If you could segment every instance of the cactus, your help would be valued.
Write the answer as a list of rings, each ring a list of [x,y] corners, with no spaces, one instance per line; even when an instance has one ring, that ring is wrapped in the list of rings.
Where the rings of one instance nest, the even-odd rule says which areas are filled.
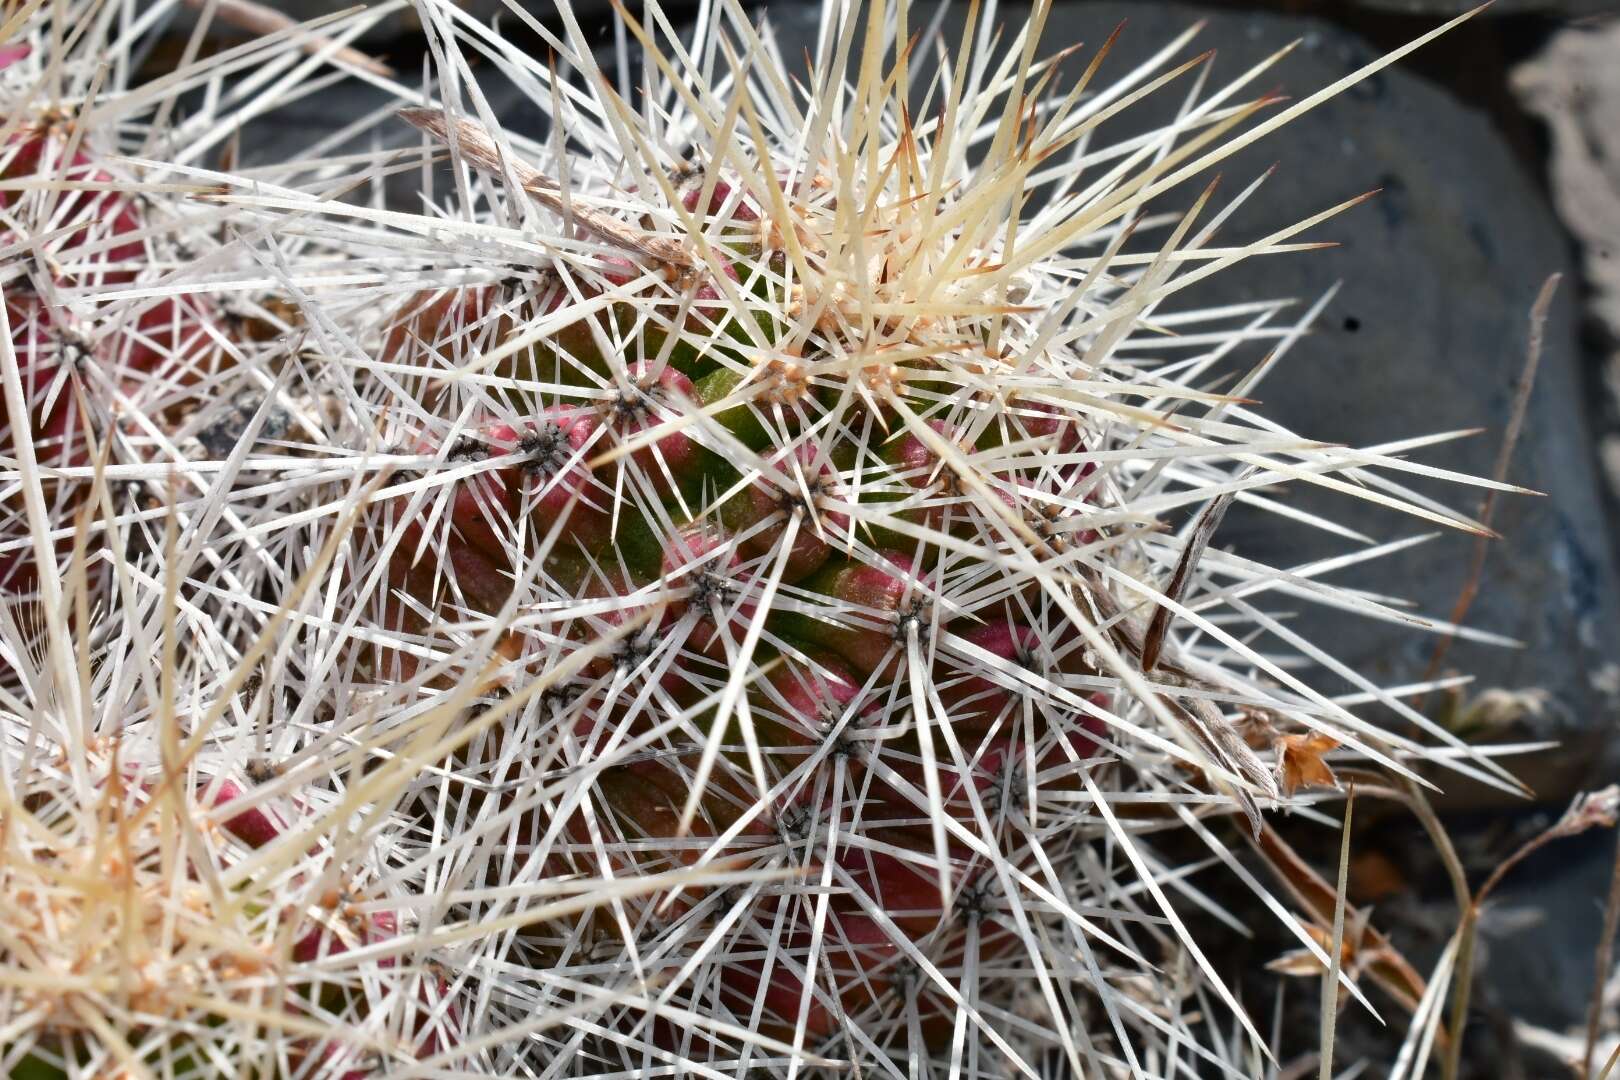
[[[440,0],[418,0],[444,78],[369,133],[396,148],[262,177],[191,166],[176,233],[227,220],[237,228],[216,250],[264,317],[227,319],[220,276],[177,277],[169,314],[116,347],[150,429],[115,445],[114,460],[163,461],[190,487],[168,500],[98,626],[144,672],[139,643],[190,636],[187,698],[211,726],[180,733],[172,683],[128,729],[146,755],[105,812],[75,815],[89,841],[136,814],[174,883],[231,881],[219,936],[280,942],[277,1008],[125,1012],[34,1032],[11,1066],[87,1075],[124,1041],[183,1075],[272,1071],[344,1077],[450,1068],[475,1075],[784,1074],[848,1065],[898,1075],[1242,1071],[1264,1041],[1183,917],[1204,895],[1159,853],[1158,832],[1196,837],[1234,866],[1224,842],[1324,793],[1284,791],[1276,776],[1287,740],[1305,737],[1403,774],[1425,759],[1507,788],[1507,773],[1267,614],[1265,593],[1445,630],[1359,593],[1208,548],[1228,503],[1279,511],[1270,489],[1309,482],[1466,531],[1480,526],[1404,488],[1403,471],[1475,482],[1380,451],[1328,447],[1280,428],[1249,400],[1263,368],[1220,393],[1205,388],[1251,337],[1296,345],[1312,314],[1283,325],[1281,307],[1171,311],[1180,289],[1250,258],[1292,257],[1310,221],[1223,249],[1210,240],[1234,205],[1214,184],[1171,215],[1161,196],[1339,89],[1287,106],[1240,95],[1271,61],[1208,93],[1203,58],[1172,62],[1185,40],[1109,83],[1106,41],[1066,87],[1065,54],[1038,51],[1044,4],[1001,45],[982,26],[942,38],[903,3],[826,5],[809,71],[734,8],[713,7],[682,42],[657,7],[623,24],[640,72],[604,70],[572,16],[546,63]],[[74,671],[61,624],[45,655],[15,647],[36,711],[6,725],[55,728],[68,760],[85,751],[45,706]],[[526,91],[549,132],[539,143],[502,130],[462,74],[474,53]],[[1314,689],[1299,661],[1343,674],[1422,733],[1383,730]],[[1140,96],[1188,92],[1174,121],[1113,147],[1096,132]],[[430,214],[338,197],[403,166],[427,178]],[[262,46],[270,57],[334,49],[364,18],[349,14],[313,40],[287,30]],[[75,286],[105,298],[142,275],[134,247]],[[312,1016],[389,1036],[371,1059],[309,1030]],[[50,780],[69,805],[104,806],[106,783],[76,769]],[[260,434],[252,455],[209,434],[222,417]],[[13,338],[59,317],[13,307]],[[30,423],[47,435],[54,408],[32,393]],[[87,399],[105,406],[117,379],[91,379]]]
[[[134,760],[124,739],[110,738],[84,759],[36,768],[12,793],[10,853],[0,881],[9,902],[8,970],[17,978],[8,1011],[29,1021],[5,1049],[7,1075],[71,1076],[94,1070],[209,1076],[221,1062],[280,1062],[294,1073],[311,1074],[304,1062],[319,1054],[330,1062],[359,1060],[375,1052],[376,1033],[350,1041],[332,1030],[333,1022],[359,1027],[399,989],[365,986],[356,976],[368,962],[346,963],[345,952],[396,937],[397,915],[329,884],[335,875],[310,858],[288,875],[252,873],[253,849],[271,847],[285,834],[271,809],[250,809],[219,822],[209,806],[226,806],[244,790],[230,778],[198,782],[197,790],[176,789],[172,768]],[[431,1053],[438,1037],[425,1020],[448,986],[430,979],[422,981],[423,1053]]]
[[[0,192],[0,207],[10,215],[0,242],[14,245],[39,239],[28,265],[19,267],[6,286],[6,316],[18,371],[23,407],[15,417],[8,401],[0,428],[7,445],[25,438],[42,467],[85,467],[91,462],[86,429],[90,418],[80,415],[74,375],[81,364],[95,364],[116,382],[121,371],[140,378],[168,366],[192,379],[198,375],[206,345],[207,310],[188,298],[161,300],[99,326],[74,314],[64,293],[132,283],[147,258],[146,244],[134,237],[148,226],[137,200],[118,191],[124,180],[95,159],[96,150],[73,138],[71,126],[17,116],[20,125],[5,145],[0,180],[39,185],[32,190]],[[33,589],[38,576],[27,551],[0,555],[0,585],[14,592]],[[50,483],[47,495],[56,516],[69,519],[81,485]],[[12,494],[2,511],[10,521],[23,517],[23,498]]]

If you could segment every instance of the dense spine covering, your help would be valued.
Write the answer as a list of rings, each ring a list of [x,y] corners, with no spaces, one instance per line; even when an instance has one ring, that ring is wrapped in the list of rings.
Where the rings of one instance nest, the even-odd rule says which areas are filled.
[[[79,612],[6,620],[3,884],[37,920],[1,943],[0,1022],[13,1075],[548,1075],[788,1075],[857,1064],[864,1075],[1187,1075],[1247,1068],[1262,1040],[1181,917],[1208,900],[1155,845],[1164,829],[1205,840],[1217,862],[1270,811],[1321,799],[1278,782],[1280,758],[1299,743],[1403,772],[1447,741],[1457,771],[1507,786],[1504,772],[1277,620],[1269,597],[1438,628],[1364,594],[1203,546],[1232,499],[1304,527],[1267,489],[1312,482],[1466,530],[1476,526],[1402,486],[1409,446],[1350,452],[1293,435],[1255,410],[1251,342],[1294,349],[1316,308],[1287,323],[1282,302],[1178,311],[1179,290],[1247,258],[1291,255],[1300,226],[1218,248],[1214,231],[1259,182],[1222,204],[1215,186],[1175,209],[1161,199],[1272,123],[1243,91],[1275,58],[1212,91],[1205,57],[1177,60],[1191,32],[1136,69],[1108,74],[1106,43],[1076,68],[1036,49],[1047,5],[999,42],[988,17],[945,36],[902,3],[825,9],[808,71],[733,4],[706,4],[680,39],[655,4],[623,27],[631,68],[602,67],[572,16],[537,56],[438,0],[419,0],[438,70],[430,101],[336,48],[365,25],[361,15],[213,58],[149,93],[121,85],[75,102],[52,127],[28,118],[42,75],[92,93],[88,54],[40,60],[63,12],[6,48],[7,179],[34,178],[0,207],[28,266],[5,281],[21,411],[6,414],[16,445],[0,550],[13,592],[34,587],[33,559],[54,554]],[[412,103],[368,132],[396,147],[244,172],[206,158],[246,101],[229,81],[251,58],[293,95],[330,59]],[[161,941],[157,954],[103,947],[82,996],[38,997],[41,973],[75,965],[69,937]],[[541,142],[503,131],[469,73],[477,56],[547,121]],[[118,128],[195,86],[213,90],[200,115],[120,156]],[[1314,689],[1303,665],[1343,676],[1422,734],[1385,731]],[[80,378],[67,379],[64,289],[107,312]],[[100,854],[114,836],[124,863],[107,888],[63,884],[48,868],[74,847]],[[1152,94],[1184,96],[1173,121],[1113,145],[1102,125]],[[419,214],[382,204],[384,174],[446,165]],[[130,504],[93,468],[71,388],[92,403],[107,465],[145,490]],[[168,964],[200,983],[158,1008],[129,988],[170,979]],[[319,1030],[341,1022],[362,1036],[363,1052]]]

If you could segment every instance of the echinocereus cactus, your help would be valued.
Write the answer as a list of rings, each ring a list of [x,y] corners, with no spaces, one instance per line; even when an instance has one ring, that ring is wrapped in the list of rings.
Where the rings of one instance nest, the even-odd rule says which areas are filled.
[[[313,806],[282,812],[286,799],[263,800],[233,815],[229,808],[246,790],[241,782],[162,758],[152,740],[118,734],[95,739],[86,755],[71,755],[63,744],[40,739],[31,757],[8,745],[7,857],[0,878],[7,901],[8,1037],[0,1054],[7,1076],[40,1080],[85,1075],[208,1075],[257,1068],[271,1076],[370,1076],[379,1057],[431,1056],[455,1038],[456,1011],[447,980],[401,944],[398,902],[369,893],[354,863],[321,847]],[[391,1038],[389,1013],[405,1018],[404,1039]]]
[[[566,962],[549,965],[548,977],[577,999],[572,1009],[531,1016],[489,998],[482,954],[515,932],[607,903],[688,886],[735,885],[754,876],[704,870],[600,880],[577,874],[534,882],[461,882],[467,845],[423,837],[414,812],[422,764],[457,754],[484,729],[511,719],[497,708],[469,723],[453,695],[425,712],[408,696],[373,693],[349,715],[333,715],[331,696],[314,731],[287,724],[268,737],[260,719],[281,714],[297,674],[320,660],[295,651],[288,663],[264,659],[336,550],[331,543],[235,665],[220,663],[215,649],[230,647],[193,608],[161,605],[97,630],[95,665],[88,635],[75,635],[67,675],[57,655],[23,675],[36,700],[0,715],[0,893],[8,903],[0,950],[0,1070],[20,1080],[70,1080],[94,1076],[199,1078],[232,1075],[355,1080],[407,1070],[477,1065],[483,1043],[523,1037],[619,1003],[624,993],[587,984]],[[84,610],[83,533],[66,566],[65,598]],[[570,785],[555,777],[529,784],[508,817]],[[192,567],[170,546],[168,571],[185,576]]]
[[[4,312],[19,379],[15,398],[8,391],[0,437],[46,469],[83,468],[91,464],[89,418],[80,411],[79,387],[94,378],[107,388],[126,389],[132,380],[159,378],[183,384],[206,377],[208,365],[216,354],[205,328],[211,318],[205,306],[190,296],[148,299],[95,313],[83,299],[87,293],[129,286],[149,267],[148,236],[161,229],[131,187],[128,172],[102,159],[108,149],[74,120],[77,103],[59,101],[52,105],[6,110],[0,158],[0,208],[5,214],[0,241],[18,254],[7,265]],[[0,589],[26,593],[38,583],[33,551],[9,543],[0,554]],[[52,475],[43,478],[40,494],[54,521],[69,521],[84,485]],[[15,45],[6,56],[0,79],[12,84],[41,77],[31,46]],[[27,535],[24,494],[12,490],[4,501],[0,535],[13,542]]]
[[[93,3],[18,14],[23,40],[0,43],[5,189],[0,194],[7,262],[6,471],[0,542],[0,822],[0,1073],[27,1078],[263,1076],[357,1080],[383,1071],[477,1066],[489,1041],[513,1041],[623,1002],[623,988],[601,988],[559,962],[547,974],[572,1007],[534,1016],[513,1002],[510,980],[492,997],[479,959],[531,925],[647,893],[758,877],[703,869],[666,875],[475,881],[463,866],[473,829],[445,848],[419,834],[423,766],[483,752],[454,694],[424,709],[410,689],[354,694],[353,657],[334,665],[326,636],[301,637],[324,606],[339,541],[303,549],[307,536],[281,522],[288,496],[263,490],[309,459],[334,407],[312,380],[281,382],[304,314],[233,229],[236,212],[190,198],[219,184],[199,161],[241,119],[231,109],[267,106],[229,82],[233,70],[270,74],[304,62],[309,34],[291,28],[136,87],[122,63],[109,82],[100,60],[144,51],[140,12]],[[259,180],[327,192],[342,167],[319,161],[261,169]],[[198,84],[218,93],[177,129],[164,126],[179,91]],[[572,783],[553,776],[501,804],[508,821]],[[292,277],[334,254],[310,242],[282,254],[277,269]],[[124,154],[159,146],[167,157],[138,164]],[[282,84],[283,102],[311,89],[296,79]],[[486,729],[511,719],[498,709],[484,709]]]
[[[825,8],[809,69],[736,7],[708,7],[683,39],[656,5],[623,25],[640,67],[604,70],[571,12],[541,58],[438,0],[419,2],[439,77],[398,116],[422,135],[421,154],[337,157],[320,182],[269,182],[192,169],[292,312],[293,338],[232,355],[241,385],[303,388],[307,405],[244,479],[205,440],[172,457],[203,510],[237,515],[213,564],[194,547],[162,573],[209,612],[217,655],[257,648],[277,689],[222,746],[257,741],[319,773],[322,752],[348,755],[306,798],[390,815],[387,882],[421,910],[423,941],[478,943],[444,959],[457,1048],[418,1039],[377,1070],[519,1075],[793,1074],[837,1063],[890,1075],[1186,1075],[1245,1070],[1264,1042],[1184,918],[1206,898],[1155,838],[1173,828],[1236,868],[1227,846],[1334,776],[1324,752],[1405,773],[1442,741],[1456,770],[1508,787],[1505,773],[1267,611],[1268,594],[1423,626],[1439,626],[1316,578],[1329,567],[1276,570],[1208,545],[1229,502],[1294,518],[1267,490],[1307,482],[1469,530],[1478,527],[1400,485],[1408,446],[1358,451],[1320,445],[1265,418],[1250,397],[1264,369],[1232,368],[1256,336],[1296,345],[1310,318],[1278,328],[1279,306],[1176,311],[1179,291],[1247,259],[1294,253],[1312,220],[1217,248],[1215,231],[1260,182],[1227,200],[1215,184],[1173,211],[1163,196],[1339,88],[1288,105],[1242,95],[1267,64],[1210,93],[1206,57],[1177,61],[1184,38],[1133,70],[1108,74],[1108,49],[1041,55],[1044,4],[1002,44],[984,25],[947,35],[904,4]],[[420,215],[335,197],[392,172],[449,165],[454,192]],[[469,75],[473,56],[515,85],[546,122],[538,142],[507,131]],[[1343,676],[1420,732],[1385,730],[1312,687],[1309,665]],[[1183,95],[1172,121],[1113,145],[1099,143],[1104,124],[1154,94]],[[596,903],[534,903],[586,880],[601,884]],[[1289,917],[1308,952],[1326,963],[1319,932]],[[271,652],[263,634],[276,618],[297,630]]]

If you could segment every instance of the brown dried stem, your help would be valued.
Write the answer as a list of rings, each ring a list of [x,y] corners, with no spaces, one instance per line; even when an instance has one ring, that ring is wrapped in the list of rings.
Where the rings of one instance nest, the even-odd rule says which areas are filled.
[[[1594,988],[1589,1010],[1585,1042],[1582,1058],[1582,1080],[1590,1080],[1594,1053],[1602,1016],[1604,987],[1613,964],[1617,926],[1620,926],[1620,839],[1617,839],[1616,852],[1605,908],[1602,931],[1596,955]]]
[[[1543,350],[1545,324],[1551,304],[1562,275],[1554,272],[1546,278],[1530,311],[1530,327],[1525,364],[1516,388],[1512,408],[1492,474],[1492,480],[1503,483],[1521,432]],[[1481,535],[1476,541],[1465,583],[1450,614],[1451,625],[1460,626],[1477,595],[1489,549],[1487,536]],[[1455,632],[1448,632],[1438,643],[1425,672],[1423,682],[1435,678],[1455,638]],[[1482,527],[1489,531],[1496,506],[1498,491],[1490,488],[1482,499],[1477,519]],[[1421,711],[1423,701],[1421,696],[1413,705]]]

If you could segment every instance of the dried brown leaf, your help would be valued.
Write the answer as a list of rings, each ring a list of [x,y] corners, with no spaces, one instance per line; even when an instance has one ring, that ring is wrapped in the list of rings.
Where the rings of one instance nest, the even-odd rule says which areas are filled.
[[[1425,979],[1364,916],[1358,914],[1352,925],[1346,925],[1344,947],[1352,950],[1357,959],[1356,968],[1410,1012],[1415,1010],[1426,989]],[[1337,891],[1271,828],[1266,828],[1251,842],[1275,877],[1280,881],[1316,926],[1331,925],[1337,901]]]
[[[1235,497],[1235,492],[1230,491],[1213,500],[1204,508],[1196,522],[1169,581],[1163,591],[1163,595],[1172,602],[1180,603],[1198,563]],[[1162,605],[1157,608],[1144,637],[1141,658],[1143,670],[1151,672],[1156,668],[1170,622],[1171,610]]]
[[[1338,788],[1338,781],[1333,771],[1324,760],[1324,755],[1341,745],[1336,739],[1318,732],[1311,732],[1301,735],[1279,735],[1276,740],[1277,766],[1283,795],[1290,796],[1303,787],[1322,786]]]

